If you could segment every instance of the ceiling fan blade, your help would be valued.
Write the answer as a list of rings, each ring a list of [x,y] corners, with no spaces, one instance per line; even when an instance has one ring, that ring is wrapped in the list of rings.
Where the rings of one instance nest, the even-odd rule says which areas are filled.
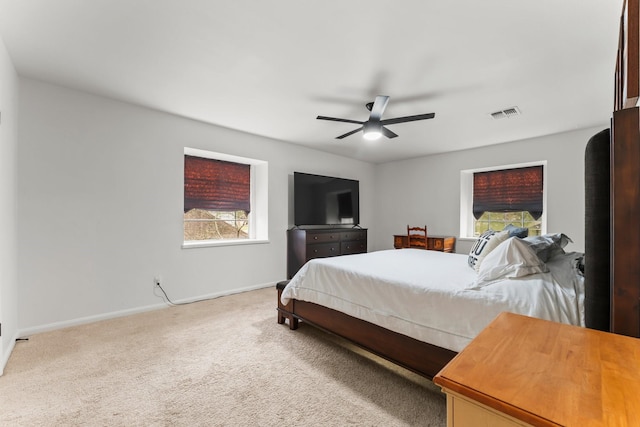
[[[416,121],[420,120],[431,119],[435,117],[435,113],[429,113],[427,114],[423,114],[419,115],[409,116],[394,118],[382,120],[381,123],[382,125],[386,125],[407,122]]]
[[[376,121],[380,121],[384,111],[386,107],[389,100],[389,96],[384,96],[378,95],[376,98],[371,110],[370,116],[370,120]]]
[[[356,133],[362,130],[363,128],[361,127],[359,128],[358,128],[345,134],[339,136],[334,139],[342,139],[346,137]]]
[[[394,138],[399,136],[390,130],[382,126],[381,128],[382,134],[388,138]]]
[[[333,121],[351,123],[358,124],[362,124],[365,122],[347,119],[337,118],[322,116],[317,116],[317,119],[322,120],[326,120]]]

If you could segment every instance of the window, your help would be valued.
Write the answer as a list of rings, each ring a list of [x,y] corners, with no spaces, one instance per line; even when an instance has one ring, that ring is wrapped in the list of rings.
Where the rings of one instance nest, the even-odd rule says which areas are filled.
[[[519,227],[524,227],[529,229],[529,236],[540,235],[541,225],[541,221],[536,219],[527,211],[520,211],[516,212],[484,212],[481,217],[474,221],[474,236],[478,236],[488,230],[502,230],[509,224]]]
[[[545,162],[505,166],[501,168],[461,171],[461,237],[476,237],[486,230],[501,230],[507,225],[512,224],[519,227],[525,227],[529,229],[529,235],[538,235],[546,233],[546,217],[545,206],[546,202],[545,169]]]
[[[267,163],[262,161],[200,150],[184,148],[184,215],[183,219],[184,239],[184,246],[201,246],[205,244],[213,244],[248,241],[266,240],[267,220],[266,192],[267,188]]]

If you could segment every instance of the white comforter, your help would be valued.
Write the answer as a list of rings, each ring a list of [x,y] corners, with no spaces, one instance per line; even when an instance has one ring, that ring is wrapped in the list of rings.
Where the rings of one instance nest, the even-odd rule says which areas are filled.
[[[467,265],[467,256],[419,249],[393,250],[311,260],[300,269],[283,291],[281,299],[283,305],[294,299],[317,303],[419,340],[459,352],[489,323],[501,312],[507,311],[569,324],[584,326],[583,302],[584,290],[582,277],[578,275],[574,266],[578,254],[570,253],[558,256],[546,263],[550,271],[514,279],[506,279],[488,284],[476,282],[477,273]]]

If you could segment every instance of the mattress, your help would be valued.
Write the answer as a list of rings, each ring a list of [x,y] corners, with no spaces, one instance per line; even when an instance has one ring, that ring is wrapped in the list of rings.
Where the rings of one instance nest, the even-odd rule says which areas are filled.
[[[459,352],[487,325],[501,312],[506,311],[584,327],[584,280],[575,267],[578,253],[562,253],[547,262],[548,272],[478,284],[476,271],[468,266],[466,255],[416,249],[394,249],[367,253],[311,260],[303,266],[284,289],[280,299],[283,304],[295,299],[319,304],[416,339]]]

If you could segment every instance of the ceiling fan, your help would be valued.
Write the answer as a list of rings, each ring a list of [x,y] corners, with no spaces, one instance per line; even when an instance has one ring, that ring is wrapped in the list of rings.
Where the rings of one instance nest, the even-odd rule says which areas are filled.
[[[366,103],[366,108],[370,111],[370,115],[367,121],[360,121],[322,116],[317,116],[317,119],[358,124],[363,125],[352,131],[336,137],[336,139],[342,139],[358,132],[362,130],[365,138],[371,140],[379,139],[383,135],[390,139],[399,136],[385,127],[387,125],[434,118],[436,114],[432,113],[386,119],[382,120],[382,116],[389,100],[389,96],[384,96],[380,95],[376,97],[375,102]]]

